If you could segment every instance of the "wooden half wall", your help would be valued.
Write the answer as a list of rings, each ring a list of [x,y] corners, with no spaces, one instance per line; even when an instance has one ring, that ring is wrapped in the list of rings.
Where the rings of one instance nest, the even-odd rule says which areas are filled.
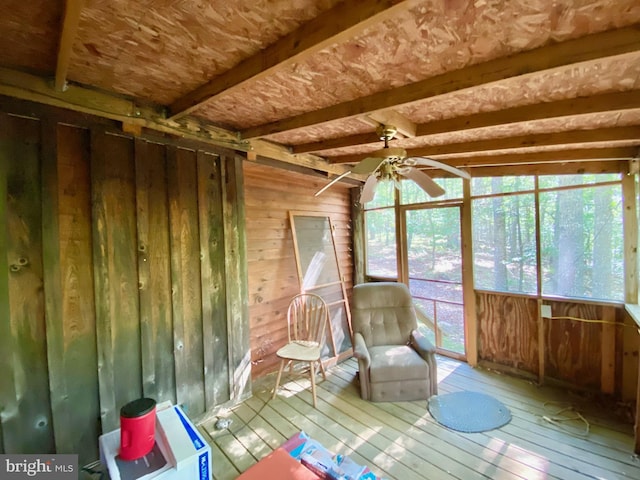
[[[229,150],[213,150],[164,138],[134,138],[122,133],[117,124],[83,115],[0,97],[0,320],[0,453],[79,453],[81,466],[98,458],[97,436],[119,427],[119,408],[142,395],[181,404],[194,419],[213,407],[245,398],[250,394],[250,359],[242,159]]]
[[[529,376],[539,382],[554,382],[568,387],[606,394],[625,401],[635,399],[638,374],[638,341],[637,328],[626,312],[623,305],[601,304],[595,302],[552,299],[539,300],[534,297],[476,290],[476,307],[478,322],[478,351],[480,363],[495,368]],[[538,304],[550,305],[552,318],[542,318]]]
[[[251,335],[252,375],[256,378],[276,369],[279,362],[274,352],[287,342],[287,330],[286,313],[289,302],[293,296],[300,292],[291,227],[289,221],[289,211],[320,213],[329,216],[335,228],[334,236],[340,269],[344,278],[346,289],[350,293],[353,282],[353,266],[351,208],[351,189],[341,184],[335,185],[316,198],[314,193],[329,182],[327,178],[308,173],[284,170],[273,166],[246,161],[244,165],[248,257],[250,329]]]

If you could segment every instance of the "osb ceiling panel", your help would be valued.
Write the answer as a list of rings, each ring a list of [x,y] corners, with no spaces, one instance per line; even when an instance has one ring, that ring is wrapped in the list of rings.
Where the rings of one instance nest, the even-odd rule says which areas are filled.
[[[636,0],[619,0],[613,9],[610,0],[578,0],[570,1],[532,0],[508,2],[494,0],[470,3],[465,1],[427,1],[365,32],[351,41],[328,48],[299,63],[280,69],[275,75],[246,85],[203,106],[198,112],[200,116],[233,128],[241,128],[275,121],[421,80],[468,66],[541,46],[551,41],[560,41],[630,24],[640,20],[640,3]]]
[[[466,89],[424,100],[408,105],[396,107],[394,110],[416,124],[424,124],[446,119],[522,106],[605,93],[640,89],[640,52],[605,58],[601,60],[581,63],[565,67],[548,70],[537,74],[530,74],[484,85],[471,89]],[[315,141],[318,137],[328,139],[374,131],[372,126],[362,121],[344,120],[325,125],[297,130],[271,136],[271,140],[285,144],[296,145]]]
[[[640,146],[640,109],[630,109],[628,110],[605,112],[595,114],[553,118],[482,128],[473,129],[414,138],[395,139],[390,142],[390,146],[411,149],[477,141],[501,139],[526,135],[542,135],[557,132],[563,132],[581,130],[591,130],[616,127],[638,126],[638,138],[630,143]],[[381,148],[382,143],[322,151],[322,155],[329,158],[342,155],[365,154]],[[564,148],[575,148],[575,144],[566,144]],[[563,148],[562,145],[555,148]]]
[[[579,63],[566,67],[551,69],[538,74],[525,75],[469,89],[462,90],[398,108],[397,111],[417,123],[426,123],[461,116],[513,107],[560,100],[568,98],[583,97],[610,92],[640,89],[640,53],[631,53],[607,58],[596,61]]]
[[[92,1],[82,12],[78,35],[73,50],[69,75],[72,80],[163,104],[167,104],[252,55],[333,5],[339,0],[243,0],[231,2],[227,0],[150,0],[142,1],[120,0]]]
[[[320,158],[365,154],[380,147],[370,115],[397,115],[395,120],[428,128],[446,124],[448,133],[393,140],[394,144],[410,149],[462,144],[495,140],[495,149],[504,147],[500,139],[584,130],[640,126],[640,0],[302,0],[5,0],[0,18],[0,91],[7,96],[22,89],[22,98],[58,105],[69,97],[67,105],[85,112],[100,104],[99,114],[127,121],[133,116],[148,128],[179,134],[195,135],[202,140],[257,150],[257,154],[333,173],[341,171]],[[605,95],[616,105],[597,103],[593,113],[579,115],[558,101],[586,98]],[[517,123],[501,124],[499,111],[544,104],[543,116],[521,117]],[[640,141],[628,130],[615,130],[597,138],[611,138],[610,145],[639,145]],[[584,134],[559,140],[566,145],[543,146],[538,138],[530,142],[543,150],[566,150],[585,138]],[[576,40],[589,60],[578,63],[575,54],[558,53],[568,40]],[[478,128],[463,130],[452,128],[479,114],[487,121]],[[500,70],[478,73],[478,66],[494,60],[503,62]],[[343,103],[349,105],[348,116],[320,115]],[[64,20],[65,5],[80,8],[78,21]],[[523,53],[553,45],[543,55],[523,61]],[[582,38],[604,32],[611,43]],[[423,86],[437,78],[439,95]],[[539,57],[561,66],[544,70]],[[425,92],[419,97],[402,97],[408,90]],[[279,42],[293,32],[296,36],[292,45]],[[331,17],[320,25],[316,20],[328,12]],[[397,105],[374,103],[384,97]],[[63,92],[64,79],[75,88]],[[70,41],[61,41],[62,32],[68,32]],[[261,136],[269,142],[246,140]]]
[[[0,65],[11,68],[42,74],[50,74],[55,68],[56,63],[57,39],[62,14],[63,0],[3,0],[0,9]]]
[[[372,125],[359,118],[354,119],[338,120],[329,123],[286,132],[269,136],[269,139],[275,142],[287,145],[297,145],[315,141],[318,139],[329,139],[365,133],[374,131]]]

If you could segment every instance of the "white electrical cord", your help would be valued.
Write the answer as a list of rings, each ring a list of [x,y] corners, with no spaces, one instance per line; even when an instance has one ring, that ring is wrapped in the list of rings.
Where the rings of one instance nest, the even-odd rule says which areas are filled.
[[[590,424],[583,415],[579,412],[571,405],[559,410],[552,415],[542,415],[541,418],[547,422],[555,426],[572,435],[583,437],[587,437],[590,432]],[[573,430],[564,426],[564,422],[579,420],[585,424],[585,430],[582,432]],[[565,416],[561,416],[566,412],[571,412],[575,415],[569,417]],[[544,406],[547,407],[551,402],[545,402]]]

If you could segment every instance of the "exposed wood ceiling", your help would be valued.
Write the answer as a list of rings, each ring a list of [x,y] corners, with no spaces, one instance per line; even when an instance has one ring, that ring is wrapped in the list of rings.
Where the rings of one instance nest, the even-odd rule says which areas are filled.
[[[640,144],[640,2],[636,0],[386,0],[339,1],[335,0],[5,0],[0,26],[0,93],[93,113],[122,121],[128,132],[146,128],[199,139],[326,172],[338,175],[381,145],[375,133],[376,125],[393,123],[401,133],[391,144],[483,175],[508,165],[512,172],[559,171],[621,171],[637,155]]]

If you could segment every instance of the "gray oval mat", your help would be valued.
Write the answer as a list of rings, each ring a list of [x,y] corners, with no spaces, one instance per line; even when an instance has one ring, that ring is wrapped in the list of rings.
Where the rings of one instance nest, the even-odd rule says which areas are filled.
[[[441,424],[453,430],[470,433],[486,431],[498,428],[508,423],[511,419],[511,411],[501,402],[489,395],[471,391],[460,391],[431,397],[428,402],[428,409],[433,418]]]

